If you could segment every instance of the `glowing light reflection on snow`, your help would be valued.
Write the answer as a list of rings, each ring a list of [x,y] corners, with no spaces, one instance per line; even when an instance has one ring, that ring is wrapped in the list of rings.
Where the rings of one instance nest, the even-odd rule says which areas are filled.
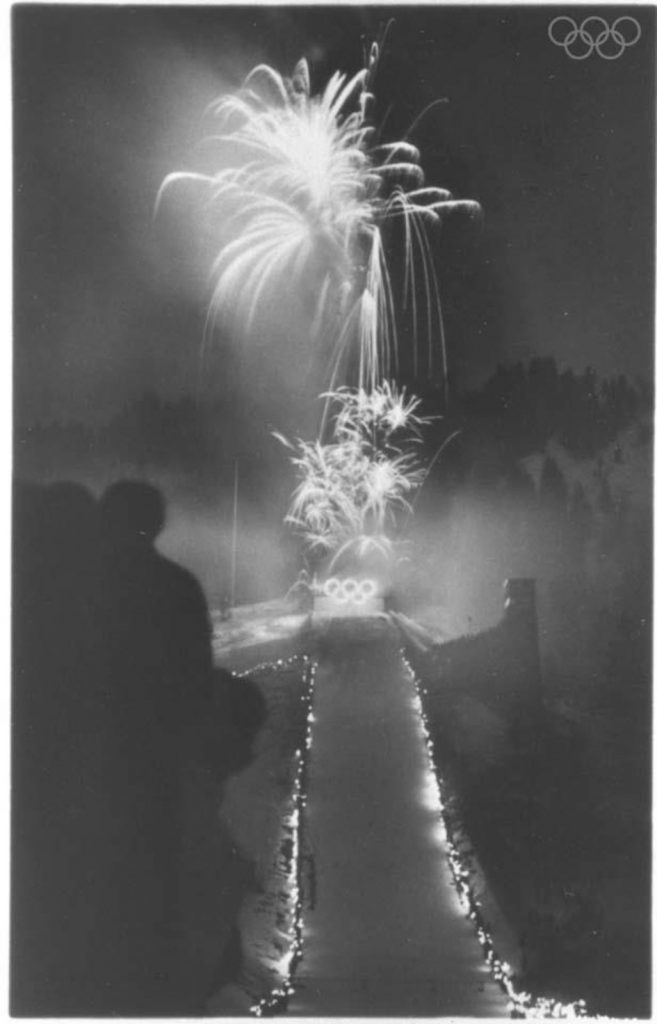
[[[246,676],[264,668],[277,668],[288,667],[301,660],[304,668],[305,695],[301,698],[307,708],[303,745],[295,751],[294,759],[296,766],[291,800],[292,808],[283,821],[282,834],[290,838],[291,848],[288,856],[284,858],[286,865],[289,929],[286,937],[288,948],[276,963],[276,970],[281,980],[279,985],[249,1009],[255,1017],[269,1016],[285,1010],[290,997],[294,991],[293,977],[303,952],[304,927],[302,909],[301,868],[301,851],[302,811],[307,799],[306,791],[308,758],[311,742],[312,724],[314,720],[312,710],[316,665],[308,656],[304,655],[271,663],[264,663],[239,675]]]

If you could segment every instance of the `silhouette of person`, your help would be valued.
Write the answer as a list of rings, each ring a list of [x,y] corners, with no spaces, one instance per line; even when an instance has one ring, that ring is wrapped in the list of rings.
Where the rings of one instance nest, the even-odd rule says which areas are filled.
[[[193,576],[158,553],[154,543],[165,521],[161,493],[147,484],[125,481],[108,488],[99,505],[83,487],[69,483],[44,487],[17,485],[14,512],[14,656],[12,850],[12,1013],[19,1016],[198,1015],[211,992],[239,970],[239,936],[234,923],[250,879],[249,868],[219,816],[222,780],[250,762],[252,742],[264,718],[264,699],[253,683],[213,670],[209,619],[204,596]]]
[[[105,870],[104,951],[99,949],[104,982],[111,987],[112,1011],[133,1014],[194,1012],[193,1000],[201,997],[202,981],[186,961],[184,814],[191,798],[186,790],[195,776],[197,793],[211,800],[211,778],[220,768],[213,760],[213,726],[217,723],[212,694],[212,665],[209,618],[202,590],[192,575],[158,553],[154,543],[165,522],[164,502],[158,490],[144,482],[123,481],[110,486],[100,501],[102,560],[100,608],[103,691],[107,717],[104,733],[105,808],[104,821]]]

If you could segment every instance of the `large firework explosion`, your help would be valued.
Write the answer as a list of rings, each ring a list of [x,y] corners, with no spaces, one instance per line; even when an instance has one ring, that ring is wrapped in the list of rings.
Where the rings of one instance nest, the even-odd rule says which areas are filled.
[[[394,370],[397,347],[395,304],[384,235],[394,221],[402,226],[404,264],[402,302],[411,309],[416,362],[418,295],[425,298],[429,361],[434,331],[440,336],[445,374],[446,358],[431,234],[445,213],[459,209],[478,215],[478,203],[454,199],[446,189],[425,186],[419,150],[407,140],[383,143],[372,119],[374,96],[372,90],[380,52],[374,43],[366,67],[351,78],[337,71],[322,91],[312,95],[308,62],[301,59],[289,79],[265,64],[254,67],[239,92],[221,97],[208,108],[215,130],[205,141],[212,146],[219,169],[212,173],[180,171],[168,175],[161,186],[157,202],[175,184],[190,183],[206,192],[209,214],[220,214],[223,229],[233,233],[220,247],[212,266],[213,286],[206,329],[210,337],[219,319],[227,319],[246,336],[266,302],[305,284],[316,298],[311,334],[314,343],[331,351],[329,388],[335,386],[348,353],[356,345],[358,387],[372,387]]]

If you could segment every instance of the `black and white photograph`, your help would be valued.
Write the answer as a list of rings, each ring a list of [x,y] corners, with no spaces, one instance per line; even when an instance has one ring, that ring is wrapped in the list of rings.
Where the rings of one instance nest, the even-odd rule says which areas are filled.
[[[17,2],[10,8],[13,213],[11,551],[11,757],[9,1015],[16,1018],[650,1019],[652,1014],[653,468],[655,277],[655,6],[640,4],[110,4]]]

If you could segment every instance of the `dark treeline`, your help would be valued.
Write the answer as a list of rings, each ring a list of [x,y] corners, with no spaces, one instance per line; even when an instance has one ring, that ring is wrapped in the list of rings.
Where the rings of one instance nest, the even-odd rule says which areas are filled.
[[[490,379],[480,390],[464,395],[462,405],[465,416],[485,420],[490,429],[513,445],[520,456],[542,448],[550,438],[555,439],[576,457],[588,458],[609,444],[639,416],[652,406],[649,386],[643,380],[632,386],[624,375],[600,380],[590,367],[578,375],[569,369],[559,372],[553,358],[534,358],[527,364],[500,365]]]
[[[423,412],[440,417],[427,440],[430,451],[448,427],[464,429],[475,439],[483,437],[503,444],[509,456],[516,459],[543,448],[548,440],[555,439],[576,458],[589,458],[613,442],[621,432],[652,408],[650,385],[641,379],[632,385],[623,375],[601,380],[590,367],[578,374],[570,369],[559,371],[554,358],[534,358],[527,364],[499,365],[492,376],[481,388],[453,395],[446,410],[443,388],[416,388],[423,399]],[[147,391],[101,425],[90,425],[77,420],[51,420],[19,428],[16,433],[16,462],[19,467],[35,473],[55,463],[58,467],[132,465],[141,470],[148,467],[205,471],[221,475],[238,453],[257,463],[264,436],[273,425],[258,424],[249,414],[239,394],[220,401],[199,403],[190,397],[167,399]]]
[[[623,375],[601,379],[591,367],[578,374],[571,369],[559,370],[553,357],[536,357],[527,363],[499,364],[492,375],[479,389],[452,394],[446,406],[443,390],[435,390],[422,394],[424,412],[439,416],[440,420],[503,443],[513,457],[521,458],[535,451],[542,450],[550,439],[557,440],[574,458],[589,458],[613,442],[622,432],[652,409],[653,396],[647,380],[637,379],[633,384]]]
[[[126,405],[107,421],[97,426],[70,419],[40,422],[18,431],[16,437],[17,461],[35,470],[56,460],[57,464],[88,466],[132,463],[140,469],[150,466],[175,468],[188,466],[203,467],[221,445],[221,437],[212,436],[212,410],[205,409],[188,396],[175,400],[164,399],[152,392],[145,392],[138,399]],[[234,411],[223,406],[214,418],[226,420]]]

